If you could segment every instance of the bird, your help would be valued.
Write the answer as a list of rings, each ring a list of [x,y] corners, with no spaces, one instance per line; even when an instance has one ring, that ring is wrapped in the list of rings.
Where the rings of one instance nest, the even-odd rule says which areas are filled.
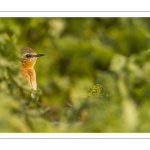
[[[20,66],[20,71],[23,76],[28,82],[31,88],[36,91],[37,87],[36,78],[36,73],[34,69],[34,66],[36,62],[38,56],[39,57],[44,56],[44,54],[39,54],[35,53],[35,52],[32,48],[28,47],[22,47],[21,50],[22,53],[23,51],[24,57],[19,61],[21,61]]]

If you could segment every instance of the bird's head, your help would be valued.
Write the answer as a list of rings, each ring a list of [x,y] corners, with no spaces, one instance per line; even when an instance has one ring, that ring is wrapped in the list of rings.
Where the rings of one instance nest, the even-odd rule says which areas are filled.
[[[33,49],[32,49],[29,47],[24,47],[20,49],[22,50],[20,51],[22,51],[24,55],[22,59],[21,58],[22,65],[26,68],[32,68],[34,65],[37,59],[37,57],[44,56],[44,54],[36,54]]]

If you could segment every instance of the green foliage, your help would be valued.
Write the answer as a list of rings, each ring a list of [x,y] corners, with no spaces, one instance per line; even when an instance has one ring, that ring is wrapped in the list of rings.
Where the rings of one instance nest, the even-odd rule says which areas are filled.
[[[149,34],[150,30],[149,25],[149,18],[0,18],[0,109],[0,132],[150,132],[150,126],[149,119],[150,115],[150,65]],[[45,53],[44,57],[38,58],[35,67],[37,74],[37,82],[38,88],[36,92],[31,90],[29,85],[23,78],[19,71],[20,59],[22,56],[19,49],[24,46],[28,46],[34,49],[38,53]]]

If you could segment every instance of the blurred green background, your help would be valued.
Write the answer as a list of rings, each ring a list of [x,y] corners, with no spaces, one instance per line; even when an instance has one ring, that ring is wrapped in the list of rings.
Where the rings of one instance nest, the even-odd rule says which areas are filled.
[[[81,132],[150,132],[150,53],[149,49],[150,43],[150,18],[0,18],[0,132]],[[19,71],[20,62],[19,59],[21,55],[19,49],[24,46],[28,46],[34,49],[36,53],[44,53],[46,56],[38,58],[35,67],[37,74],[37,79],[38,89],[31,98],[32,91],[26,81],[22,77]]]

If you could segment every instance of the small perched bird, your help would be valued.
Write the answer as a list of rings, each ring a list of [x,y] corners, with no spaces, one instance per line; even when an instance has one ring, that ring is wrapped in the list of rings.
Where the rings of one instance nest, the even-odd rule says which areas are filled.
[[[21,59],[20,70],[23,76],[28,82],[32,89],[33,88],[35,91],[37,88],[36,77],[36,73],[34,69],[34,66],[36,62],[37,58],[37,57],[44,56],[44,54],[36,54],[33,49],[32,49],[28,47],[25,47],[21,48],[21,50],[24,54],[24,58]]]

